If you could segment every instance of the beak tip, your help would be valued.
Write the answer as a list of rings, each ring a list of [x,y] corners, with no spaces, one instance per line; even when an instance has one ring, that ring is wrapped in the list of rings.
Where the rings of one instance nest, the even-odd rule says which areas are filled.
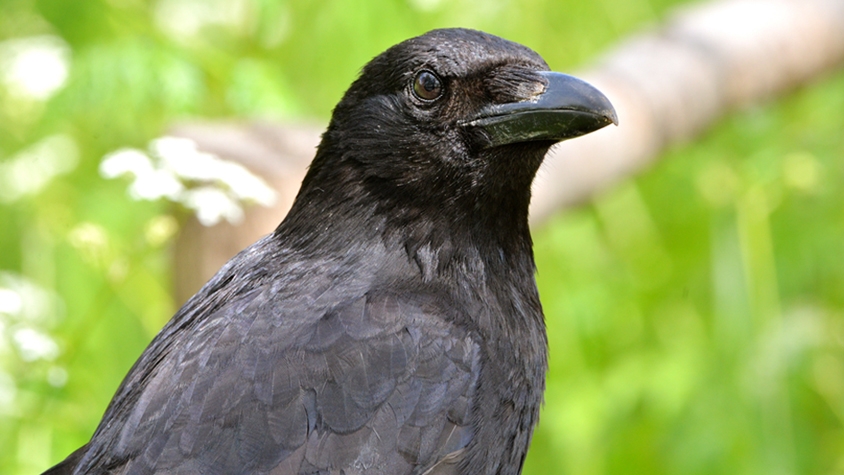
[[[607,125],[612,124],[618,127],[619,121],[617,111],[613,105],[606,96],[602,95],[603,103],[603,107],[599,107],[595,109],[595,113],[603,117],[607,121]]]

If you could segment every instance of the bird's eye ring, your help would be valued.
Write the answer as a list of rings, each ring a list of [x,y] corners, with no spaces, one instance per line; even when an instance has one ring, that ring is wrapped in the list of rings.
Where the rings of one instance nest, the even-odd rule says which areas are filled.
[[[428,70],[423,70],[418,72],[414,78],[412,86],[412,91],[417,98],[426,102],[435,100],[442,96],[443,92],[443,84],[439,77],[434,73]]]

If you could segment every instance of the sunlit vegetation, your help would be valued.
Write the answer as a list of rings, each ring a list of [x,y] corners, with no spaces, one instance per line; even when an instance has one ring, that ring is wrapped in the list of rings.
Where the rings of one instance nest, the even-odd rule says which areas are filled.
[[[523,0],[291,1],[261,0],[5,0],[0,3],[0,474],[32,474],[56,462],[88,440],[120,380],[152,337],[178,307],[172,295],[170,246],[186,213],[167,200],[135,200],[129,179],[108,179],[100,174],[103,157],[125,148],[144,150],[173,123],[194,119],[237,118],[325,123],[334,104],[365,62],[391,44],[435,27],[462,26],[482,29],[533,47],[557,70],[574,70],[626,35],[662,21],[680,0]],[[539,284],[548,321],[552,360],[545,409],[527,463],[526,474],[831,474],[844,472],[844,128],[844,75],[839,73],[778,102],[734,113],[697,142],[672,149],[655,168],[606,192],[581,208],[563,211],[535,232]]]

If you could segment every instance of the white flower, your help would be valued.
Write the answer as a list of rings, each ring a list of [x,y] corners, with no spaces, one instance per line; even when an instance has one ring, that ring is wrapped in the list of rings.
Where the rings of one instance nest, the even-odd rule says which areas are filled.
[[[0,163],[0,202],[10,203],[29,195],[33,195],[41,191],[53,178],[71,171],[75,168],[78,162],[79,153],[75,142],[70,136],[60,134],[47,137],[19,152],[6,161]]]
[[[41,359],[46,360],[53,360],[59,355],[59,348],[55,341],[47,335],[34,329],[25,327],[14,331],[13,339],[24,361],[33,361]]]
[[[106,179],[124,175],[131,175],[135,178],[129,188],[130,195],[135,199],[151,200],[165,198],[181,204],[194,211],[200,222],[208,227],[224,219],[232,223],[239,223],[243,218],[242,203],[257,203],[267,207],[275,203],[276,193],[263,180],[239,164],[221,159],[215,155],[199,151],[195,142],[189,139],[173,137],[161,137],[150,142],[150,154],[134,149],[122,149],[107,155],[100,166],[100,172]]]
[[[241,222],[243,218],[243,212],[241,207],[225,192],[213,187],[205,187],[187,191],[182,196],[181,201],[185,206],[195,211],[198,220],[205,226],[211,226],[224,219],[233,224]]]
[[[102,176],[106,178],[115,178],[127,174],[139,175],[149,173],[153,171],[153,166],[149,157],[143,152],[136,149],[126,148],[107,154],[104,158],[99,166],[99,170]]]
[[[60,37],[47,35],[7,40],[0,43],[0,79],[13,94],[39,100],[46,100],[56,91],[63,86],[67,78],[70,62],[70,48]]]

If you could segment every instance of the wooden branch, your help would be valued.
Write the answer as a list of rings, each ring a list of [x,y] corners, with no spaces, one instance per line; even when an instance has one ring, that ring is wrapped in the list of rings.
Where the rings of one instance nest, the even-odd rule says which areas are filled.
[[[574,74],[590,82],[607,95],[618,110],[620,124],[557,146],[549,154],[535,184],[531,213],[533,224],[538,224],[559,208],[581,202],[599,190],[642,169],[655,160],[667,145],[692,138],[734,108],[760,102],[792,90],[844,63],[844,0],[721,0],[686,7],[677,11],[661,29],[625,40],[589,69]]]
[[[588,69],[573,74],[594,84],[611,99],[618,113],[621,124],[553,147],[534,185],[531,213],[533,225],[539,224],[559,208],[581,202],[599,190],[650,165],[666,146],[695,136],[732,109],[759,102],[787,92],[844,63],[844,0],[719,0],[678,9],[662,28],[626,39]],[[279,191],[279,201],[273,209],[251,208],[244,223],[237,227],[224,223],[207,229],[194,220],[187,223],[177,243],[176,263],[177,298],[183,301],[195,292],[228,258],[277,226],[289,208],[324,127],[269,124],[192,123],[174,127],[171,134],[196,140],[200,149],[243,164],[263,177]]]

